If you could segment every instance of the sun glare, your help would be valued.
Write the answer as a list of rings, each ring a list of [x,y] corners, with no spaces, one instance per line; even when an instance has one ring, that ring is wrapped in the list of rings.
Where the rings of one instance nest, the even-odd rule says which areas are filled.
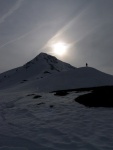
[[[56,43],[52,45],[53,51],[53,53],[57,55],[62,56],[66,54],[67,50],[68,47],[66,43],[61,42],[57,42],[59,43]]]

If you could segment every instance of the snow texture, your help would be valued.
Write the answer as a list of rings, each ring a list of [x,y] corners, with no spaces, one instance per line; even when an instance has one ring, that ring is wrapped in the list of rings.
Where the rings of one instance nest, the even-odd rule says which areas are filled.
[[[9,71],[1,74],[0,77],[0,150],[112,150],[113,148],[113,118],[112,120],[113,109],[103,108],[87,108],[77,103],[74,99],[85,92],[81,93],[71,92],[65,96],[55,96],[54,93],[47,93],[50,91],[76,88],[85,87],[89,87],[107,85],[113,85],[113,76],[106,74],[95,69],[90,67],[76,68],[66,63],[60,61],[54,57],[43,53],[42,53],[31,61],[23,66]]]
[[[38,150],[36,149],[43,150],[84,150],[112,150],[113,148],[113,118],[112,120],[113,109],[99,108],[98,109],[92,108],[87,108],[75,102],[74,100],[80,93],[71,92],[67,95],[63,97],[54,96],[54,93],[39,93],[42,97],[35,99],[32,98],[35,96],[27,96],[31,94],[36,94],[38,93],[16,92],[9,93],[4,90],[0,94],[0,149],[5,150],[14,150],[12,149],[21,150]]]

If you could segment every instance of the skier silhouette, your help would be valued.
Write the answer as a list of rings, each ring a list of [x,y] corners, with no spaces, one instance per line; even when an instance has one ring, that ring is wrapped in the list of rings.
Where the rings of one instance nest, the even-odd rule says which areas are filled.
[[[86,67],[88,67],[88,64],[86,62]]]

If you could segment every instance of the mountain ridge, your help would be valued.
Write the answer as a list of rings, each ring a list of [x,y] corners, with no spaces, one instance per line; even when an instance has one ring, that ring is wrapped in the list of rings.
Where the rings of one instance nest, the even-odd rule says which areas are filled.
[[[78,68],[74,67],[67,63],[63,62],[55,57],[47,54],[45,53],[40,53],[40,54],[30,61],[22,66],[0,74],[0,89],[5,89],[10,88],[14,89],[15,88],[18,90],[27,90],[31,89],[45,92],[46,91],[50,91],[61,90],[79,88],[91,87],[102,86],[113,85],[113,76],[100,71],[94,68],[90,67],[84,67]]]

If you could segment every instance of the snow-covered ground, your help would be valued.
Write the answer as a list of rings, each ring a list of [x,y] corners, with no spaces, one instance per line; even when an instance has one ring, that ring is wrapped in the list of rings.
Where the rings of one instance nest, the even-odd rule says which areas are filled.
[[[36,93],[32,91],[29,94],[27,91],[19,92],[9,92],[5,90],[0,92],[0,150],[113,150],[113,121],[112,117],[113,113],[113,109],[103,108],[87,108],[75,102],[74,99],[81,93],[71,92],[65,96],[55,96],[54,93]],[[34,99],[34,94],[43,96],[42,97]]]
[[[108,85],[113,85],[113,76],[104,73],[96,69],[89,67],[76,68],[55,58],[55,57],[42,53],[23,66],[0,74],[0,150],[113,150],[113,121],[112,117],[113,113],[113,109],[103,108],[87,108],[75,102],[75,99],[80,93],[71,92],[67,95],[63,97],[55,96],[54,93],[48,93],[51,91],[77,88],[88,87],[92,87]],[[37,95],[43,96],[37,98]]]
[[[44,53],[39,54],[39,55],[29,62],[21,67],[5,72],[1,74],[0,75],[0,90],[7,89],[14,91],[27,90],[35,90],[41,92],[46,92],[58,90],[70,89],[90,87],[113,85],[113,76],[100,71],[94,68],[90,67],[86,67],[76,68],[72,66],[71,65],[61,61],[54,57]]]

